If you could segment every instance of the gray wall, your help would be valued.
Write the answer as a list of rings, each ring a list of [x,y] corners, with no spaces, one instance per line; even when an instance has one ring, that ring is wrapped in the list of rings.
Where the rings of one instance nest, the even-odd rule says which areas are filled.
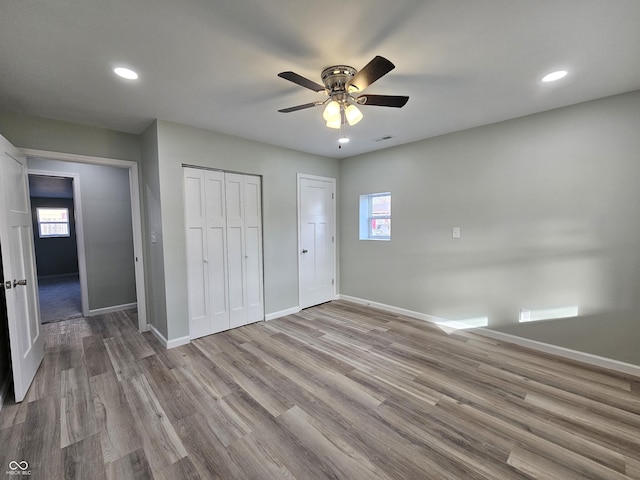
[[[584,315],[578,317],[520,324],[496,328],[496,330],[513,335],[549,344],[555,345],[636,365],[640,365],[640,323],[636,312],[616,312],[606,314]]]
[[[27,164],[29,169],[79,174],[79,178],[87,272],[89,303],[90,310],[122,305],[136,302],[134,259],[129,178],[128,169],[113,167],[29,158]]]
[[[44,150],[134,161],[138,162],[140,158],[140,136],[85,125],[6,112],[0,112],[0,133],[16,147]]]
[[[182,182],[182,163],[263,175],[265,272],[265,304],[267,314],[297,306],[296,172],[338,177],[340,293],[451,319],[488,316],[491,328],[640,365],[637,311],[640,301],[640,192],[636,185],[640,172],[640,91],[621,95],[346,159],[340,162],[184,126],[159,121],[138,136],[73,124],[0,112],[0,130],[15,146],[141,161],[146,270],[150,320],[169,340],[188,335]],[[392,191],[392,242],[358,241],[358,195],[382,191]],[[581,314],[580,318],[517,325],[519,308],[548,308],[578,304]],[[463,238],[453,241],[450,228],[460,225]],[[150,244],[148,231],[157,231],[157,244]]]
[[[142,134],[142,188],[144,224],[145,226],[143,243],[146,271],[145,283],[147,292],[148,320],[153,326],[167,338],[167,318],[165,281],[161,202],[160,195],[160,179],[158,156],[158,145],[157,122],[153,122]],[[156,232],[157,243],[150,242],[149,232]],[[180,186],[180,179],[175,179]]]
[[[146,244],[150,250],[162,248],[164,261],[166,315],[169,320],[166,335],[169,340],[189,335],[187,316],[186,261],[182,177],[182,163],[258,175],[263,177],[263,225],[265,310],[267,314],[298,306],[297,235],[297,198],[296,173],[305,173],[337,178],[339,172],[338,161],[199,129],[158,120],[157,127],[160,201],[151,184],[149,193],[157,204],[147,204],[150,226],[161,204],[161,224],[157,231],[157,244],[151,246],[147,235]],[[152,175],[145,157],[143,169],[146,183]],[[161,302],[163,298],[151,298],[150,303]]]
[[[488,315],[492,329],[516,325],[520,308],[538,309],[577,305],[583,316],[601,315],[613,337],[630,333],[628,316],[640,306],[640,189],[637,184],[640,176],[640,92],[634,92],[422,141],[344,160],[340,168],[341,256],[341,293],[454,320]],[[392,192],[392,240],[388,242],[358,241],[358,195],[382,191]],[[533,331],[548,331],[547,339],[561,346],[564,342],[579,350],[589,351],[591,330],[578,320],[568,331],[552,320],[516,330],[525,337]],[[461,226],[462,237],[454,241],[451,234],[452,226]],[[615,347],[599,353],[616,358]],[[640,353],[634,352],[635,363],[640,364]]]

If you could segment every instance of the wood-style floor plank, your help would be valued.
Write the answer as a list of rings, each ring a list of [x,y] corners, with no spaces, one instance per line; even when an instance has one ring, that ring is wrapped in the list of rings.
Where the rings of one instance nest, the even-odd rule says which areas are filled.
[[[98,435],[92,435],[67,446],[62,449],[64,472],[64,479],[73,480],[107,480],[107,479],[100,442]]]
[[[117,380],[115,373],[109,372],[91,377],[90,382],[92,391],[96,418],[105,463],[111,463],[135,451],[141,447],[142,441],[140,434],[135,427],[135,422],[121,384]]]
[[[414,480],[640,479],[640,378],[542,354],[467,331],[459,331],[338,300],[269,322],[262,322],[199,339],[170,351],[163,348],[150,333],[137,333],[135,310],[44,325],[45,358],[23,404],[7,403],[0,413],[0,466],[13,461],[28,461],[31,478],[121,480],[258,480],[371,479]]]
[[[107,464],[106,469],[107,480],[114,480],[127,479],[138,480],[152,480],[154,476],[149,466],[143,449],[139,448]],[[178,475],[173,478],[180,478]]]
[[[61,425],[60,446],[63,448],[95,434],[97,431],[94,405],[86,370],[84,366],[64,370],[61,374],[60,420]]]
[[[142,443],[147,459],[152,470],[161,470],[188,455],[166,413],[160,403],[145,375],[139,375],[122,381],[123,389],[135,421],[136,428],[142,438]]]

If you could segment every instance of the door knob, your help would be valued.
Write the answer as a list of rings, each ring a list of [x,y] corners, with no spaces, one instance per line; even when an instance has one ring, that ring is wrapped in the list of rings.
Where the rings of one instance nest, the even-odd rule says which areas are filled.
[[[11,281],[8,281],[4,282],[4,284],[0,284],[0,285],[4,286],[7,290],[12,288],[12,284]]]
[[[307,249],[303,249],[302,252],[303,253],[308,253],[308,250]]]
[[[25,286],[27,285],[27,281],[26,279],[20,280],[15,280],[14,278],[13,282],[13,286],[14,288],[17,286]]]

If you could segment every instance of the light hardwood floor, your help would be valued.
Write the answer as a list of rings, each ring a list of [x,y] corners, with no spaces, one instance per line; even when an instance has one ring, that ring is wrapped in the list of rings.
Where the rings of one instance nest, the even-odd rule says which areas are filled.
[[[332,302],[277,320],[255,324],[208,337],[165,351],[151,335],[136,332],[133,312],[77,319],[46,325],[46,357],[23,404],[6,404],[0,415],[0,476],[12,460],[28,462],[32,479],[243,479],[525,479],[640,479],[640,380],[544,355],[461,331],[448,334],[432,324],[343,302]]]

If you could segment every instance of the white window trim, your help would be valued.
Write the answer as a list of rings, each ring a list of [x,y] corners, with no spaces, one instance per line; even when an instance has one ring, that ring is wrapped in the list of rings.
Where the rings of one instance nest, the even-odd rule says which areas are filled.
[[[359,239],[367,241],[391,241],[391,235],[387,236],[372,236],[371,227],[371,223],[372,219],[387,219],[391,220],[391,211],[388,216],[371,216],[372,206],[372,198],[379,196],[391,196],[391,192],[380,192],[360,195],[359,222]]]
[[[37,213],[38,234],[39,238],[43,239],[54,238],[69,238],[71,235],[71,227],[69,217],[69,209],[66,207],[36,207]],[[42,221],[40,217],[40,210],[67,210],[67,221]],[[61,224],[67,226],[67,234],[42,234],[42,225],[49,225],[51,224],[56,225]]]

